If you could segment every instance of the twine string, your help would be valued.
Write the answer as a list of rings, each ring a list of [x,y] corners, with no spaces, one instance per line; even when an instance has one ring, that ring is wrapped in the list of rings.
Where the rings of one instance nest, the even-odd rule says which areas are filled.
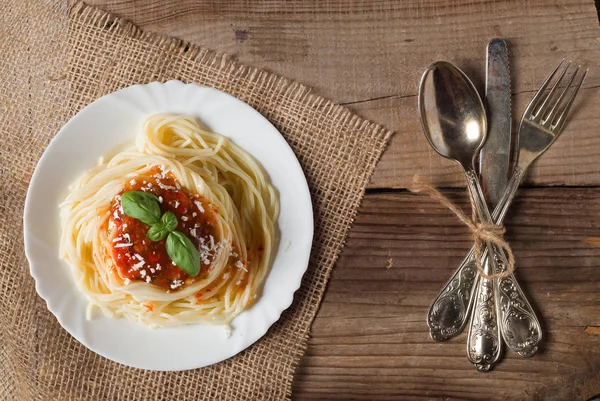
[[[498,225],[482,222],[478,219],[475,206],[472,199],[470,197],[472,214],[470,219],[460,209],[433,186],[425,181],[419,176],[414,176],[412,186],[408,188],[411,192],[418,193],[425,193],[438,202],[450,210],[461,222],[467,226],[473,238],[475,245],[475,257],[477,270],[481,276],[487,279],[501,279],[506,277],[513,273],[515,269],[515,258],[509,243],[505,240],[503,236],[506,230],[503,225]],[[498,249],[503,250],[507,258],[508,265],[503,269],[496,273],[487,274],[482,264],[482,248],[489,242]],[[502,261],[496,260],[497,265],[501,265]]]

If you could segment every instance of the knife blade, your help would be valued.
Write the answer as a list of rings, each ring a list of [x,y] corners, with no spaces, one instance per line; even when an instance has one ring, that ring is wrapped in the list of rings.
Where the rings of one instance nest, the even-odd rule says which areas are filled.
[[[480,160],[479,164],[482,188],[491,208],[496,206],[507,184],[510,165],[511,145],[511,88],[507,46],[504,40],[495,38],[489,42],[487,48],[486,81],[485,100],[488,119],[488,137],[480,153]]]

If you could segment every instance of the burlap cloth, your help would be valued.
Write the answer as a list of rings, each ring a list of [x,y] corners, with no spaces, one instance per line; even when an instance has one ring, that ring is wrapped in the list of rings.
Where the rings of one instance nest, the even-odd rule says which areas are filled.
[[[143,32],[131,24],[78,2],[68,10],[65,0],[3,0],[0,9],[0,327],[0,400],[187,400],[210,399],[248,400],[278,400],[290,397],[293,373],[306,346],[310,326],[316,313],[330,273],[341,249],[371,173],[390,136],[390,132],[353,114],[346,109],[311,93],[308,88],[267,72],[243,66],[222,55],[173,39]],[[100,96],[132,84],[175,79],[218,88],[250,104],[276,126],[294,150],[308,179],[314,206],[315,236],[309,267],[292,306],[259,342],[235,357],[207,368],[181,372],[153,372],[126,367],[94,354],[71,337],[48,311],[44,301],[37,296],[24,253],[22,235],[22,216],[27,185],[36,163],[47,144],[71,115]],[[48,213],[58,212],[50,206]]]

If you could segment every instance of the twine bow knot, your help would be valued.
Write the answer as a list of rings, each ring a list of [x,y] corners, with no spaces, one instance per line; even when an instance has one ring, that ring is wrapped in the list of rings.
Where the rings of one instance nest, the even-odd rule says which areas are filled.
[[[482,222],[477,217],[475,206],[471,198],[471,206],[472,214],[470,219],[459,208],[433,186],[425,181],[419,176],[413,176],[413,186],[408,188],[411,192],[418,193],[425,193],[450,210],[461,222],[467,226],[473,238],[475,245],[475,257],[477,270],[481,276],[487,279],[499,279],[504,278],[512,274],[515,269],[515,258],[510,246],[503,236],[506,230],[503,225],[498,225]],[[486,273],[482,264],[482,247],[488,242],[503,250],[507,258],[508,265],[503,268],[501,266],[501,261],[497,260],[496,263],[500,267],[499,272]]]

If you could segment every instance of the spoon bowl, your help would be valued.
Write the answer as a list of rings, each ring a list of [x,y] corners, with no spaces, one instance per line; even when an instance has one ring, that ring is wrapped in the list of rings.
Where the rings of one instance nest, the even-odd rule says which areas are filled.
[[[459,162],[466,169],[471,167],[474,159],[485,142],[487,131],[487,122],[483,102],[472,82],[460,69],[448,62],[439,61],[430,65],[424,73],[420,85],[418,101],[419,113],[425,135],[433,149],[442,156]]]

